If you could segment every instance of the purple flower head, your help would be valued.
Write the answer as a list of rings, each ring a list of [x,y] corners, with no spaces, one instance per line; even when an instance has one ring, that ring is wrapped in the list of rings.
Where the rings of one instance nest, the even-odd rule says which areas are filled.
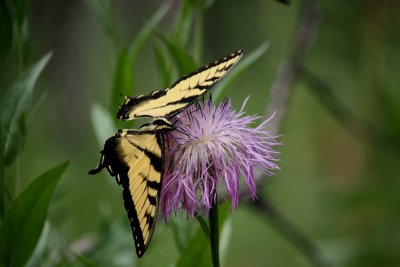
[[[264,129],[270,118],[255,128],[249,126],[261,117],[255,115],[249,116],[244,116],[244,108],[247,98],[239,112],[235,112],[229,100],[225,99],[218,107],[214,107],[210,99],[198,105],[193,105],[175,117],[175,129],[166,136],[165,156],[166,160],[161,195],[161,203],[163,215],[165,219],[170,215],[172,211],[185,210],[193,217],[195,212],[204,211],[207,216],[217,193],[221,196],[220,191],[231,198],[232,209],[238,205],[240,190],[240,176],[242,176],[245,183],[249,189],[252,198],[256,199],[256,188],[253,169],[257,168],[269,176],[280,167],[275,164],[277,152],[271,148],[279,144],[271,134]]]

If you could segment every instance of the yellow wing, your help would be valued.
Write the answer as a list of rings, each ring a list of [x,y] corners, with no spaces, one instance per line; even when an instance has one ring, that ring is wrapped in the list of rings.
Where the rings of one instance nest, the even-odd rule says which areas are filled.
[[[121,105],[116,118],[127,120],[142,117],[169,117],[177,113],[194,102],[217,82],[227,74],[240,59],[243,54],[243,50],[238,50],[230,55],[215,61],[201,68],[196,71],[185,76],[177,81],[170,87],[164,90],[155,91],[148,95],[127,98],[125,102]]]
[[[123,186],[123,195],[125,207],[130,221],[137,254],[139,258],[143,255],[150,242],[155,227],[160,195],[162,176],[162,145],[160,131],[152,130],[120,130],[116,135],[108,139],[105,144],[99,166],[88,173],[92,174],[96,174],[105,167],[111,175],[116,177],[117,182]]]

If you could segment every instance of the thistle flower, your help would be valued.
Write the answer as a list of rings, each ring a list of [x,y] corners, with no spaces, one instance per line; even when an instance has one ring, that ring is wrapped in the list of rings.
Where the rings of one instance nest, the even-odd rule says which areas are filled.
[[[239,112],[235,112],[230,101],[226,99],[217,107],[213,106],[211,100],[205,101],[197,106],[193,105],[184,112],[177,115],[174,119],[176,129],[170,132],[166,137],[165,157],[166,159],[161,196],[162,213],[166,220],[172,211],[186,210],[189,215],[193,217],[196,212],[204,211],[207,216],[216,196],[216,192],[224,192],[231,200],[231,207],[235,208],[238,204],[240,189],[240,176],[242,176],[254,201],[256,197],[256,188],[253,169],[257,168],[267,175],[272,175],[279,167],[275,164],[277,151],[273,150],[273,146],[279,145],[274,136],[264,129],[271,117],[254,129],[249,126],[261,117],[255,115],[245,116],[244,108],[248,97]]]

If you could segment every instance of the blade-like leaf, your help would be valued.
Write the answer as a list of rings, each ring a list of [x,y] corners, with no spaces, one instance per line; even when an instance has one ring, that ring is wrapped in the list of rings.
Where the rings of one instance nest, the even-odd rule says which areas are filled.
[[[98,267],[98,265],[94,262],[88,258],[84,257],[86,256],[79,255],[75,255],[77,260],[84,266],[87,267]]]
[[[24,20],[25,16],[27,12],[28,6],[28,0],[12,0],[11,2],[10,0],[15,15],[18,26],[20,28]]]
[[[61,176],[68,166],[68,162],[64,162],[43,174],[32,182],[12,204],[5,216],[0,229],[0,267],[15,267],[24,266],[35,248],[43,228],[51,198],[55,188]]]
[[[131,94],[133,90],[132,69],[132,62],[129,58],[127,49],[121,49],[118,56],[114,73],[112,92],[111,99],[110,108],[115,114],[123,99],[120,94],[127,96]]]
[[[226,256],[230,242],[232,231],[232,222],[230,216],[230,209],[229,205],[227,203],[223,204],[219,207],[219,213],[220,241],[219,239],[220,247],[220,258],[221,266],[224,266],[224,261],[226,260]]]
[[[194,14],[196,7],[190,4],[188,0],[183,0],[181,3],[179,14],[176,18],[173,24],[172,31],[169,39],[173,41],[176,46],[181,47],[187,47],[189,41],[189,37],[191,36],[193,28],[192,26],[193,22]]]
[[[85,0],[86,3],[98,19],[102,26],[102,27],[106,34],[110,36],[114,35],[113,31],[114,31],[113,25],[112,2],[108,0]]]
[[[163,48],[162,48],[158,45],[155,46],[156,59],[157,63],[158,71],[162,79],[161,84],[161,88],[165,88],[171,85],[172,81],[171,67],[168,67],[167,61],[166,54]]]
[[[103,146],[104,142],[111,136],[116,132],[115,125],[114,126],[113,120],[110,114],[103,106],[98,103],[96,103],[92,106],[91,113],[91,119],[96,138],[100,147]]]
[[[204,234],[204,235],[208,241],[210,238],[210,230],[206,222],[200,214],[196,214],[195,216],[198,222],[200,227]]]
[[[135,84],[134,80],[133,65],[138,54],[143,47],[145,43],[150,35],[152,31],[165,15],[169,8],[169,5],[166,4],[161,6],[158,10],[150,19],[144,26],[139,33],[134,39],[130,45],[128,49],[121,49],[119,53],[114,74],[112,93],[111,100],[111,110],[116,110],[123,100],[121,98],[121,94],[126,96],[130,96],[134,95]]]
[[[12,41],[12,22],[10,14],[6,4],[4,0],[0,1],[0,54],[0,61],[4,59],[8,54],[10,50]]]
[[[154,29],[165,15],[169,9],[170,5],[171,4],[163,4],[150,19],[144,26],[139,33],[132,42],[130,46],[129,47],[129,57],[131,61],[135,61],[136,57],[140,51],[143,47],[146,41]]]
[[[187,238],[188,240],[187,233],[187,226],[185,229],[184,221],[180,218],[179,218],[172,216],[169,220],[167,225],[171,228],[174,241],[176,247],[181,254],[183,250],[186,246]]]
[[[219,103],[236,79],[250,66],[264,54],[269,46],[268,42],[265,42],[255,50],[249,54],[244,57],[237,65],[225,78],[221,80],[213,91],[213,102]]]
[[[166,46],[177,66],[180,75],[188,74],[196,69],[198,65],[197,64],[191,56],[184,50],[178,46],[167,39],[162,33],[158,32],[156,32],[157,35],[163,42]]]
[[[190,266],[194,267],[209,266],[211,261],[210,251],[209,246],[209,241],[205,237],[202,230],[198,229],[186,248],[182,252],[177,262],[176,267],[183,267]]]
[[[10,165],[22,148],[24,137],[24,128],[25,124],[24,117],[24,113],[30,108],[32,100],[34,86],[40,74],[48,62],[52,53],[48,53],[35,64],[23,72],[10,88],[2,103],[1,108],[0,121],[1,119],[1,135],[3,147],[4,159],[6,165]]]

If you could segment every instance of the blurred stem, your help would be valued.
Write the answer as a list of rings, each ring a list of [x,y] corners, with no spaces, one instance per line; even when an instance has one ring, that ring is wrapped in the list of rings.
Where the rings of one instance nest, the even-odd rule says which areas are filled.
[[[215,195],[215,197],[213,201],[212,208],[210,209],[209,218],[210,240],[211,254],[212,259],[213,267],[218,267],[220,266],[219,255],[219,244],[218,213],[218,206],[217,195]]]
[[[204,0],[199,0],[198,3],[197,13],[195,17],[194,31],[193,44],[193,51],[194,57],[197,62],[200,62],[202,58],[203,46],[203,42],[204,22]]]
[[[282,235],[299,251],[306,257],[313,266],[318,267],[333,267],[322,254],[311,240],[294,225],[274,208],[266,198],[265,200],[265,196],[259,195],[255,202],[249,202],[253,208],[254,208],[268,219],[270,223],[274,228],[278,232]]]
[[[305,0],[304,5],[301,12],[299,24],[294,39],[294,44],[290,53],[289,57],[282,62],[270,91],[271,95],[270,100],[267,106],[266,117],[268,117],[275,112],[277,113],[269,126],[272,133],[276,134],[281,126],[288,100],[291,92],[292,85],[298,74],[299,65],[303,60],[306,54],[310,48],[317,33],[321,15],[318,4],[316,0]]]
[[[400,139],[395,135],[382,128],[380,128],[358,117],[349,109],[335,96],[333,88],[317,76],[303,68],[300,69],[302,77],[303,77],[308,85],[308,87],[311,91],[318,99],[323,106],[342,127],[358,139],[363,141],[368,145],[374,144],[378,149],[382,149],[396,157],[398,159],[400,159]]]

